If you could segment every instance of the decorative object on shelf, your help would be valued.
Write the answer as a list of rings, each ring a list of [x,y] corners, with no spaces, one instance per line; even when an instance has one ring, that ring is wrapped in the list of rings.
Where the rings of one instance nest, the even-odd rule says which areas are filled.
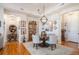
[[[40,20],[44,26],[45,23],[46,25],[46,23],[48,20],[46,16],[45,15],[45,5],[43,5],[43,14]],[[41,9],[39,9],[37,10],[40,15],[40,13]]]
[[[14,25],[10,25],[9,29],[11,33],[12,31],[12,33],[16,32],[16,26]]]

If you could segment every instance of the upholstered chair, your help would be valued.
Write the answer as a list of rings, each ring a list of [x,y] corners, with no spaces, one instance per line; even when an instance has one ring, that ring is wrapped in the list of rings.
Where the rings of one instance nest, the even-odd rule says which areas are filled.
[[[51,50],[55,49],[56,48],[57,40],[57,36],[54,34],[49,34],[49,40],[46,42],[51,46]]]
[[[33,34],[32,37],[33,47],[36,47],[37,50],[40,43],[39,35],[35,34]]]

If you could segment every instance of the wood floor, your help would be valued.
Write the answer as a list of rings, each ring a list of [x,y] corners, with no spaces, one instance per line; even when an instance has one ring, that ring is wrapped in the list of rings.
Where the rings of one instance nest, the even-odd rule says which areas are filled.
[[[73,48],[75,50],[73,51],[72,51],[71,55],[79,55],[79,52],[78,43],[73,42],[69,41],[65,42],[62,42],[62,46],[63,45],[67,47]]]
[[[3,48],[0,52],[1,55],[30,55],[29,51],[26,49],[25,48],[22,44],[23,43],[15,42],[8,42],[5,47],[6,48]]]
[[[3,55],[31,55],[28,50],[24,47],[22,43],[16,42],[7,42],[7,43],[5,47],[5,49],[4,47],[1,51],[0,49],[0,54]],[[70,42],[62,42],[62,45],[69,47],[74,48],[74,51],[72,51],[71,55],[79,55],[79,51],[78,44]]]

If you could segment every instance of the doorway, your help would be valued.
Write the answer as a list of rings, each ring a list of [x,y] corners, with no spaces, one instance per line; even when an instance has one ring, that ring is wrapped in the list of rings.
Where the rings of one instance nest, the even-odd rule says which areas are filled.
[[[61,27],[61,44],[64,44],[66,41],[67,36],[66,38],[67,27],[67,23],[66,20],[68,20],[64,18],[64,13],[62,16]]]
[[[61,37],[62,41],[65,41],[66,37],[65,39],[65,34],[66,30],[64,29],[62,29],[61,32]]]
[[[32,35],[35,31],[36,33],[36,25],[37,27],[36,21],[29,21],[28,27],[29,33],[28,31],[29,37],[28,35],[29,39],[28,41],[32,41]]]

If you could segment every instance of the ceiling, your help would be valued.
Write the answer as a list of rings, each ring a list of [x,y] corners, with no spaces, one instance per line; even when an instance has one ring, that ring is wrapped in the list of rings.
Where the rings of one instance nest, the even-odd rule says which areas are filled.
[[[1,5],[7,10],[13,10],[21,12],[32,15],[34,15],[38,16],[43,15],[43,5],[45,5],[45,14],[47,14],[51,13],[51,12],[56,10],[57,8],[57,11],[59,7],[60,8],[68,4],[60,3],[2,3]],[[40,9],[40,14],[36,11],[39,9]]]

